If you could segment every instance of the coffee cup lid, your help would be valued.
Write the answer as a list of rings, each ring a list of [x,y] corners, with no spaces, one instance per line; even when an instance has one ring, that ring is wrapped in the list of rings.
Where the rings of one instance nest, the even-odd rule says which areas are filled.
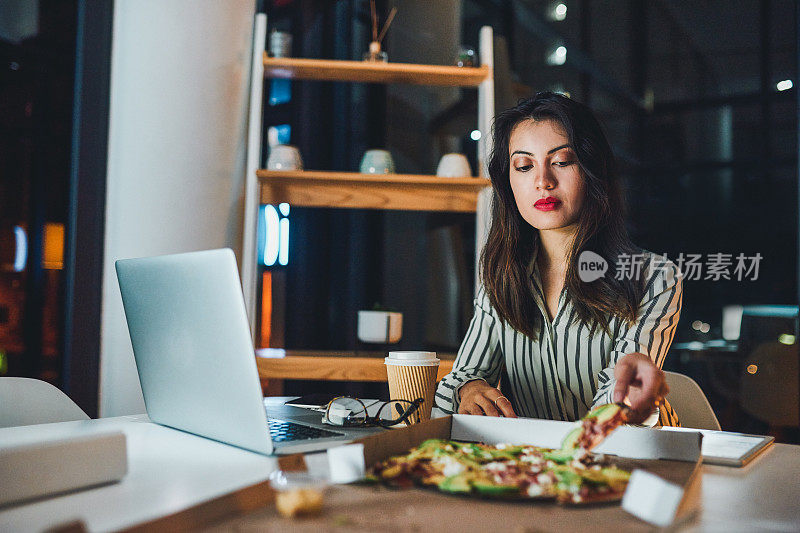
[[[422,366],[437,365],[440,361],[436,356],[436,352],[414,351],[394,351],[389,353],[389,357],[385,357],[385,364],[417,366]]]

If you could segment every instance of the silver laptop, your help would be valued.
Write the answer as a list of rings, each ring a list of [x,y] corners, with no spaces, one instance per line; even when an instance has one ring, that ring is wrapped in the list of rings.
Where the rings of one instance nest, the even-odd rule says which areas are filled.
[[[148,415],[153,422],[264,454],[300,453],[325,449],[377,431],[373,429],[350,429],[322,425],[322,413],[286,406],[265,408],[235,257],[230,248],[207,251],[116,261],[116,269],[129,331]]]

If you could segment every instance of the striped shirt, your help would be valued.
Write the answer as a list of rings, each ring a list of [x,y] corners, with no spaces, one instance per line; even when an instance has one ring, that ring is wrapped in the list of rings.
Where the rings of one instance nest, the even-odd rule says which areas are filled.
[[[616,316],[610,316],[609,327],[611,336],[598,327],[590,336],[588,325],[578,319],[564,289],[561,294],[555,318],[551,321],[546,310],[541,281],[534,259],[531,274],[531,292],[542,315],[543,332],[537,341],[519,332],[501,318],[493,308],[483,287],[479,289],[474,302],[474,315],[450,373],[443,378],[436,391],[435,404],[446,412],[458,412],[458,388],[469,380],[482,379],[493,386],[501,385],[502,392],[512,403],[515,413],[519,416],[572,421],[579,419],[595,406],[612,402],[615,382],[614,367],[619,358],[628,353],[639,352],[648,356],[661,369],[672,341],[679,318],[682,300],[682,275],[675,264],[663,257],[644,251],[641,273],[646,279],[645,292],[633,325]],[[664,425],[679,425],[677,416],[666,401],[659,412],[659,424]]]

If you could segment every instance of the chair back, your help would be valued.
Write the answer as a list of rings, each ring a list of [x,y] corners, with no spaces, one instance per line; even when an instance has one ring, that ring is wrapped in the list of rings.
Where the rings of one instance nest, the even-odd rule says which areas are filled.
[[[691,378],[685,375],[665,370],[665,378],[670,391],[666,397],[678,416],[682,427],[699,429],[720,430],[721,428],[714,412],[700,386]]]
[[[79,420],[88,420],[89,416],[63,392],[49,383],[36,379],[16,377],[0,377],[0,428]]]

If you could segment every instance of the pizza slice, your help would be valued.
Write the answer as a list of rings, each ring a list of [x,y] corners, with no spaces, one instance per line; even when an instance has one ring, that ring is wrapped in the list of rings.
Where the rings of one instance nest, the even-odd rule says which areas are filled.
[[[623,403],[613,403],[596,407],[587,413],[581,420],[581,426],[568,433],[561,445],[566,454],[571,450],[581,450],[590,451],[602,442],[618,427],[628,422],[630,414],[630,408]]]
[[[491,458],[481,455],[483,460],[467,468],[461,473],[448,477],[438,485],[439,490],[452,493],[469,494],[487,498],[518,499],[542,499],[555,497],[555,477],[546,472],[546,461],[541,456],[540,449],[527,446],[511,446],[503,445],[491,446],[480,444],[481,452],[488,452]]]
[[[490,460],[492,456],[478,445],[473,443],[463,443],[441,439],[428,439],[404,455],[391,457],[384,461],[373,466],[369,473],[368,479],[376,481],[382,481],[392,486],[405,487],[415,484],[419,485],[438,486],[448,478],[473,471],[479,467],[482,461]]]
[[[557,480],[557,499],[558,503],[577,504],[587,504],[617,501],[621,499],[630,477],[630,473],[611,465],[603,467],[596,465],[586,467],[582,461],[574,461],[568,465],[556,465],[552,470]]]

